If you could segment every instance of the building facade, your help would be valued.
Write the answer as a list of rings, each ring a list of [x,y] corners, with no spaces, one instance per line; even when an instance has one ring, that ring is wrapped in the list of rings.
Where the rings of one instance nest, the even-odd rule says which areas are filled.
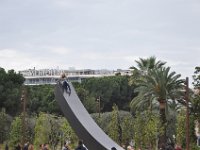
[[[117,74],[126,75],[130,75],[132,71],[128,70],[123,70],[119,69],[115,71],[116,70],[108,70],[104,69],[100,70],[84,69],[77,70],[73,69],[66,70],[56,69],[41,69],[37,70],[34,68],[35,69],[31,69],[19,71],[19,73],[23,75],[25,79],[25,85],[33,85],[52,84],[56,84],[56,83],[59,79],[62,73],[64,73],[66,74],[69,81],[72,82],[80,82],[85,79],[87,78],[96,77],[115,76]]]

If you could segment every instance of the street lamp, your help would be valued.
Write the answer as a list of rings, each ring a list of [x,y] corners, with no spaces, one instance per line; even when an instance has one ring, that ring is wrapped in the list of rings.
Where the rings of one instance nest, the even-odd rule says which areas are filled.
[[[188,77],[186,77],[185,86],[185,93],[186,107],[186,150],[189,150],[190,141],[189,132],[189,87],[188,83],[189,81]]]
[[[96,100],[98,104],[98,109],[99,117],[100,119],[100,106],[101,100],[100,95]]]
[[[21,98],[22,108],[22,136],[23,134],[22,141],[23,146],[25,142],[25,133],[26,129],[25,120],[26,104],[26,91],[25,87],[23,87],[22,92]]]

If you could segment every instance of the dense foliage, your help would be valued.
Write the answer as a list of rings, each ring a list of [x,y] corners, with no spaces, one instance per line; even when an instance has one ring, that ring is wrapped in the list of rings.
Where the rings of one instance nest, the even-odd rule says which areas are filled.
[[[163,129],[160,129],[159,122],[159,116],[157,113],[153,113],[148,111],[144,111],[143,113],[138,113],[136,114],[133,126],[134,127],[133,138],[135,142],[136,147],[139,148],[143,149],[144,148],[152,149],[156,149],[158,134],[159,132],[163,132]]]
[[[158,147],[161,148],[166,147],[167,143],[169,137],[167,137],[167,124],[168,120],[167,119],[166,108],[169,107],[169,101],[174,101],[180,99],[183,95],[182,93],[184,80],[180,79],[181,75],[173,71],[171,73],[170,68],[171,67],[164,67],[165,63],[163,63],[160,61],[156,61],[156,57],[151,57],[146,59],[140,59],[140,61],[136,61],[139,68],[133,67],[133,74],[137,75],[131,78],[131,83],[136,85],[137,87],[136,89],[138,92],[137,98],[136,96],[131,103],[132,107],[135,108],[143,106],[144,109],[147,105],[146,109],[152,110],[152,105],[157,105],[159,110],[160,117],[160,121],[161,125],[160,126],[163,130],[163,132],[159,132],[159,136]],[[133,107],[136,105],[137,107]]]
[[[195,117],[200,123],[200,67],[196,67],[195,70],[193,77],[194,82],[193,83],[193,84],[195,88],[195,92],[193,96],[190,98],[192,98],[191,100],[192,104],[191,102],[192,105],[191,110],[192,113]]]
[[[193,85],[195,89],[194,90],[194,95],[193,93],[190,97],[191,105],[190,110],[191,108],[190,112],[191,114],[190,116],[191,120],[190,118],[191,121],[189,122],[192,122],[190,128],[192,132],[191,133],[191,141],[196,142],[197,136],[199,136],[200,134],[200,67],[198,67],[200,66],[196,67],[194,72],[193,79]]]
[[[129,81],[129,77],[127,76],[112,76],[112,77],[92,78],[86,79],[80,84],[75,84],[76,90],[78,94],[84,105],[90,113],[96,112],[97,103],[96,101],[100,96],[101,104],[101,111],[104,112],[108,111],[112,111],[112,108],[113,104],[116,104],[120,110],[129,110],[129,104],[132,99],[134,96],[134,87],[129,85],[128,83]]]
[[[57,101],[55,100],[54,89],[54,85],[39,85],[37,86],[27,86],[28,91],[27,100],[27,107],[29,114],[34,114],[32,113],[39,114],[41,112],[46,112],[56,114],[61,114],[61,112],[58,105]]]
[[[109,127],[108,130],[108,135],[115,141],[119,144],[121,145],[122,143],[122,128],[120,122],[121,122],[120,120],[118,108],[115,104],[113,107],[112,116],[111,120],[108,126]]]
[[[22,120],[20,116],[16,116],[18,117],[15,117],[11,125],[10,138],[9,136],[10,146],[14,146],[13,147],[22,142],[23,135],[22,130],[23,130],[22,127]]]
[[[200,87],[200,67],[195,67],[195,69],[193,77],[193,83],[194,87],[199,89]]]
[[[20,74],[16,73],[14,70],[10,70],[6,72],[3,68],[0,68],[0,103],[0,107],[5,109],[8,114],[15,115],[19,113],[20,111],[20,98],[21,92],[20,88],[24,81],[24,77]]]
[[[130,144],[138,148],[143,148],[156,149],[156,145],[159,145],[158,139],[165,138],[160,143],[164,142],[173,146],[177,143],[185,147],[185,110],[183,81],[180,77],[180,75],[170,71],[170,67],[165,67],[166,63],[161,61],[156,61],[154,56],[146,59],[141,59],[137,62],[139,67],[130,67],[133,69],[132,76],[121,76],[120,74],[111,77],[91,78],[86,79],[79,83],[73,83],[73,84],[80,99],[88,111],[93,114],[93,118],[101,128],[117,142],[126,146]],[[67,121],[63,117],[55,98],[53,85],[23,86],[27,92],[26,98],[27,102],[26,109],[27,113],[25,117],[26,124],[26,128],[23,127],[23,118],[20,114],[22,110],[20,106],[22,102],[20,100],[22,92],[22,86],[24,79],[21,75],[16,73],[12,70],[7,72],[2,68],[0,68],[0,106],[1,110],[0,115],[0,142],[5,142],[7,139],[9,144],[13,147],[18,143],[22,143],[25,130],[26,140],[32,142],[38,148],[39,144],[45,143],[49,143],[51,149],[60,149],[64,141],[70,142],[73,148],[77,141],[77,137]],[[190,91],[190,136],[192,149],[198,149],[196,145],[195,122],[200,121],[200,71],[199,67],[196,67],[193,78],[194,80],[193,84],[195,88],[195,92]],[[132,111],[130,114],[130,107]]]
[[[10,126],[9,117],[6,113],[4,108],[3,107],[1,111],[0,109],[0,123],[1,121],[0,126],[0,143],[1,143],[6,140],[7,140]]]
[[[129,110],[129,104],[132,99],[134,96],[134,92],[133,87],[128,84],[129,80],[129,76],[113,76],[113,77],[91,78],[83,80],[81,83],[75,82],[73,84],[80,99],[90,114],[91,113],[97,112],[98,103],[96,99],[100,97],[100,111],[102,112],[111,111],[114,103],[118,106],[120,110]],[[55,99],[54,92],[54,86],[52,85],[40,85],[38,86],[27,86],[28,90],[28,94],[27,107],[28,112],[32,114],[34,113],[37,114],[40,112],[46,112],[60,115],[63,112],[61,112],[57,103]]]

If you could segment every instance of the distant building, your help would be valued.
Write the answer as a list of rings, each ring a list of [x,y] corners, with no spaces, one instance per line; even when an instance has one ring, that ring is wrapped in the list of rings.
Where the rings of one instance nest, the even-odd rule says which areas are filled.
[[[35,69],[31,69],[19,71],[24,77],[25,79],[25,85],[33,85],[52,84],[56,84],[56,83],[60,77],[61,74],[64,73],[67,75],[69,81],[74,82],[80,82],[84,79],[86,78],[97,77],[111,76],[120,75],[130,75],[132,71],[128,70],[124,70],[118,69],[116,71],[112,70],[108,70],[104,69],[100,70],[84,69],[79,70],[71,69],[67,70],[53,69],[41,69],[37,70],[34,68]]]

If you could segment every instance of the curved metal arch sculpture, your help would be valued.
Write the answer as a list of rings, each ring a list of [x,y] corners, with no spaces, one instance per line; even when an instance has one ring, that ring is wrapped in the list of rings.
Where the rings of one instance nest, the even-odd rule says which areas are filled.
[[[62,85],[58,84],[56,84],[55,91],[55,95],[61,109],[64,114],[64,115],[80,139],[83,139],[84,143],[89,150],[109,150],[113,147],[114,147],[118,150],[125,150],[121,147],[105,134],[103,131],[95,122],[91,117],[83,105],[78,97],[72,84],[70,82],[71,92],[70,96],[64,91],[63,93]]]

